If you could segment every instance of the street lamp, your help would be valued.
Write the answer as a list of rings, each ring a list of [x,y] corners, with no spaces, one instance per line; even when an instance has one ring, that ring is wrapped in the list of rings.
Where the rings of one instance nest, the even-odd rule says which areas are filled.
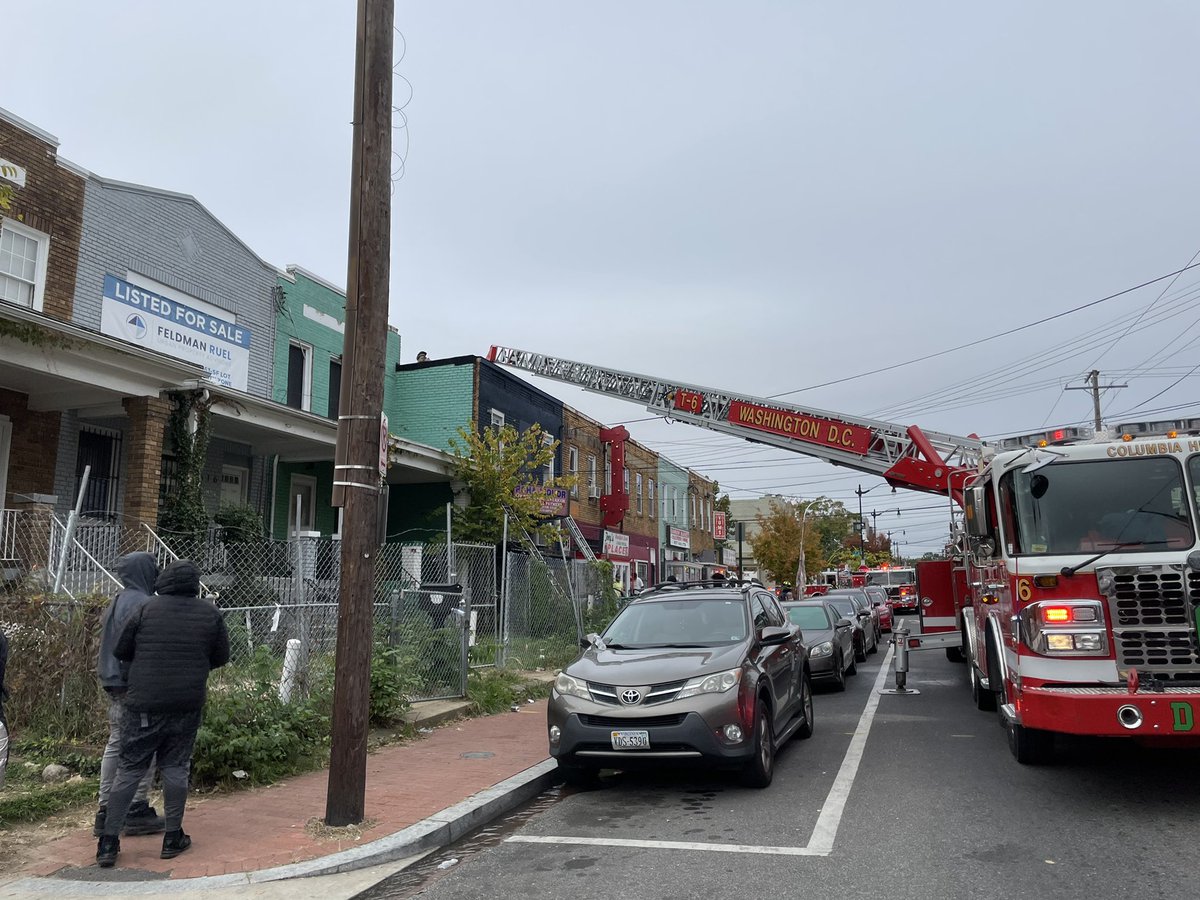
[[[796,591],[797,597],[803,597],[803,590],[807,583],[805,547],[806,531],[806,519],[807,513],[813,504],[817,503],[819,498],[816,498],[803,505],[800,522],[800,543],[798,565],[796,577]]]

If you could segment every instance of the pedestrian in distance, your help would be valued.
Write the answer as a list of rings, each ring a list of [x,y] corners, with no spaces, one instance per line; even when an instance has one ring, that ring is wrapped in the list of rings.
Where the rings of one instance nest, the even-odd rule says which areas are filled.
[[[640,574],[635,574],[634,577],[632,588],[633,593],[639,594],[644,590],[645,584]]]
[[[118,770],[110,792],[103,836],[99,839],[96,858],[101,867],[113,867],[120,849],[120,834],[138,784],[156,754],[163,781],[165,827],[160,858],[171,859],[188,849],[192,840],[182,829],[191,756],[205,705],[208,673],[229,661],[229,636],[222,616],[212,603],[199,597],[199,570],[193,562],[181,559],[169,565],[156,579],[155,594],[125,626],[116,644],[114,656],[129,663],[127,692],[121,719],[122,738]]]
[[[101,761],[98,807],[92,833],[98,838],[104,834],[108,800],[117,770],[120,750],[122,713],[128,686],[128,664],[115,657],[114,650],[124,627],[153,594],[159,568],[153,554],[135,551],[122,557],[117,561],[116,572],[123,585],[102,616],[100,647],[97,662],[97,672],[102,687],[108,695],[109,736]],[[124,832],[127,836],[158,833],[164,831],[164,820],[149,803],[148,797],[157,767],[152,763],[137,786],[126,820]]]

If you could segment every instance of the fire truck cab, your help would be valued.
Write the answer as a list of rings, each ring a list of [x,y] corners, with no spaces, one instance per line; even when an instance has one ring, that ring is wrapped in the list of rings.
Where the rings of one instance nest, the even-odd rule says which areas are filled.
[[[965,523],[961,625],[974,701],[982,709],[998,707],[1013,755],[1023,764],[1044,761],[1051,753],[1053,732],[1180,741],[1195,737],[1195,715],[1200,712],[1200,551],[1196,550],[1200,471],[1200,421],[1129,424],[1097,437],[1079,428],[1008,440],[964,488]]]

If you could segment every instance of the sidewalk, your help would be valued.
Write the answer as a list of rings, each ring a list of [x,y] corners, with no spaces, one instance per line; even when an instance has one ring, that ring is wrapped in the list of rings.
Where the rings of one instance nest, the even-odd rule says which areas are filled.
[[[130,894],[138,881],[150,893],[174,892],[348,871],[402,858],[446,844],[535,796],[554,782],[555,766],[547,757],[545,730],[546,702],[542,700],[496,716],[452,720],[409,744],[382,747],[367,758],[366,822],[362,828],[326,829],[317,821],[324,816],[328,772],[322,769],[264,788],[189,799],[183,828],[193,837],[192,848],[173,860],[160,860],[161,835],[123,837],[116,868],[106,870],[95,866],[96,839],[85,828],[42,846],[33,862],[0,890],[2,896],[104,894],[108,885]],[[418,709],[415,722],[425,728],[431,712]]]

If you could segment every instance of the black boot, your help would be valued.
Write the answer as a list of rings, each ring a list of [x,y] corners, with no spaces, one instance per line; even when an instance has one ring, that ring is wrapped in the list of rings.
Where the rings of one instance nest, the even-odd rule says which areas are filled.
[[[162,832],[166,826],[163,817],[157,815],[156,810],[143,801],[131,806],[127,815],[123,833],[128,836],[153,834]]]
[[[191,838],[180,829],[174,831],[168,832],[164,835],[162,849],[160,857],[164,859],[174,858],[189,848],[191,844]]]
[[[120,849],[120,844],[119,837],[105,835],[99,838],[96,856],[97,864],[101,867],[106,868],[113,867]]]
[[[106,807],[98,807],[95,817],[93,828],[93,835],[98,838],[103,836],[106,817]]]

